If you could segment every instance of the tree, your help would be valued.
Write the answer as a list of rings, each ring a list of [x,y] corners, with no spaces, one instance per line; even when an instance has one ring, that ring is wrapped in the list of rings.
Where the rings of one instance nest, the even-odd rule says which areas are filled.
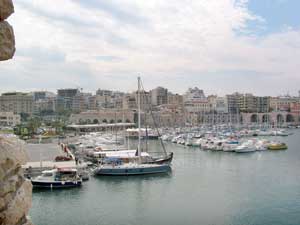
[[[34,118],[30,118],[27,123],[27,125],[28,131],[30,135],[35,134],[37,131],[37,127],[38,129],[41,125],[41,121],[40,118],[36,117],[32,117]]]

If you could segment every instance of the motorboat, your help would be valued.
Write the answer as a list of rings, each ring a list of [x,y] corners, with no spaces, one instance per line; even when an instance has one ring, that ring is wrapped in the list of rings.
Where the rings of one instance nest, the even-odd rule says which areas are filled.
[[[33,188],[65,188],[76,187],[81,186],[82,182],[82,178],[78,175],[77,169],[69,168],[56,168],[58,169],[47,170],[43,171],[41,175],[36,177],[37,178],[31,178],[31,183],[32,181]]]
[[[254,152],[256,151],[256,149],[254,145],[254,142],[251,140],[247,140],[249,141],[246,141],[236,147],[235,152],[239,153],[243,153]]]

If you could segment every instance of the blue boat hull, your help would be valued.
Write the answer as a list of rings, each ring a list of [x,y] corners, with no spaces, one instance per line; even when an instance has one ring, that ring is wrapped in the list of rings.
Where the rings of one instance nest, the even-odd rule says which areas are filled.
[[[168,165],[161,165],[157,167],[149,167],[137,168],[139,167],[133,168],[117,168],[119,167],[113,168],[98,168],[95,172],[96,175],[112,175],[119,176],[138,175],[155,174],[162,173],[166,173],[170,171],[171,171],[171,167]]]
[[[34,189],[35,188],[66,188],[77,187],[81,186],[82,182],[83,181],[72,181],[64,182],[60,181],[52,182],[43,182],[35,181],[31,180]]]

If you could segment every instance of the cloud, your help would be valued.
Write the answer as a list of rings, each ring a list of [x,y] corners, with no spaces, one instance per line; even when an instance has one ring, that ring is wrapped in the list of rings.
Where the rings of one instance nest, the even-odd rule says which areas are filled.
[[[0,78],[7,79],[5,73],[9,70],[13,77],[29,78],[25,88],[39,88],[41,78],[35,76],[45,77],[50,76],[53,81],[43,84],[43,88],[54,88],[55,84],[84,86],[88,89],[105,88],[128,90],[135,88],[135,78],[139,74],[145,77],[145,86],[153,88],[157,85],[164,85],[175,92],[182,92],[190,86],[198,86],[210,92],[216,91],[222,95],[230,91],[251,91],[268,95],[277,94],[277,90],[254,84],[268,81],[270,86],[279,87],[283,90],[290,90],[295,93],[298,87],[279,81],[278,76],[282,79],[293,79],[294,83],[300,83],[300,79],[298,75],[300,51],[300,31],[292,27],[283,29],[275,33],[260,35],[256,31],[268,25],[266,19],[250,11],[248,0],[179,0],[169,1],[153,0],[149,1],[131,0],[113,0],[109,1],[99,0],[88,0],[84,1],[66,0],[59,2],[59,7],[49,0],[38,0],[30,1],[20,0],[15,2],[15,14],[10,18],[10,22],[14,27],[16,37],[17,51],[15,59],[7,64],[0,64]],[[2,83],[2,88],[6,88],[6,84]],[[21,83],[17,88],[23,88]],[[225,81],[220,83],[218,79]]]

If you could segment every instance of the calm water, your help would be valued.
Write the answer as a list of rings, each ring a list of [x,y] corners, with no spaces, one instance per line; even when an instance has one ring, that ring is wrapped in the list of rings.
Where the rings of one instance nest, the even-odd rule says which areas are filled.
[[[168,224],[173,225],[192,225],[199,224],[222,225],[253,225],[300,225],[300,130],[294,130],[294,135],[282,139],[290,145],[288,151],[270,151],[241,154],[204,151],[171,144],[166,145],[167,149],[174,152],[173,172],[169,175],[159,176],[121,177],[91,177],[90,181],[85,183],[82,188],[65,190],[33,192],[33,205],[31,211],[31,217],[35,225],[138,225]],[[152,141],[151,147],[159,146],[158,142]]]

